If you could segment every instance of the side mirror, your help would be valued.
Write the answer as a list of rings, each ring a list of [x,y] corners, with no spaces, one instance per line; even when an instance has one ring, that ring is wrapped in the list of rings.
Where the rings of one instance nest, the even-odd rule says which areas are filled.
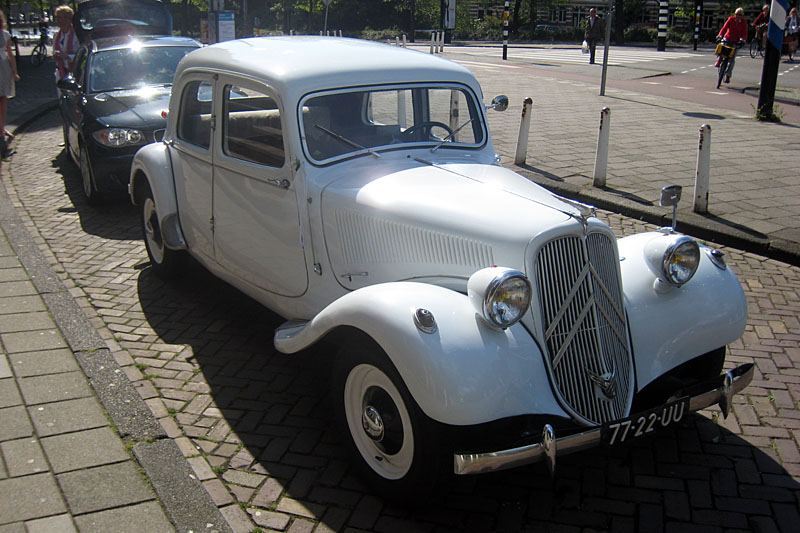
[[[497,111],[503,111],[507,110],[509,103],[508,97],[504,95],[500,95],[493,98],[491,104],[486,109],[493,109]]]
[[[76,80],[70,75],[57,81],[57,87],[62,90],[71,91],[80,91],[80,86]]]
[[[675,229],[677,221],[677,207],[680,200],[681,199],[682,187],[678,185],[669,185],[662,188],[659,203],[661,207],[673,207],[672,226],[673,231]]]

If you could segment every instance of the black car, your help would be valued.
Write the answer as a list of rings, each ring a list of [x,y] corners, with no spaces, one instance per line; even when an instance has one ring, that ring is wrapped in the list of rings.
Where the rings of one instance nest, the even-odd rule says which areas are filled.
[[[88,0],[78,4],[73,21],[77,36],[80,42],[92,39],[124,35],[172,35],[172,17],[166,6],[159,0]]]
[[[133,156],[141,146],[159,140],[165,128],[169,97],[175,71],[180,60],[188,53],[200,47],[200,43],[191,38],[179,37],[127,36],[91,40],[83,44],[77,53],[71,75],[57,83],[61,93],[59,104],[67,153],[81,169],[84,193],[90,203],[98,203],[103,192],[126,191]]]

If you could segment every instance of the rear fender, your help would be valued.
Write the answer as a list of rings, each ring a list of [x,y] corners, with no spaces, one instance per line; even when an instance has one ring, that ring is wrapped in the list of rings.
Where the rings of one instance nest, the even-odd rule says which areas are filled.
[[[309,346],[337,328],[350,326],[367,334],[382,348],[394,364],[412,395],[427,416],[442,423],[454,425],[478,424],[520,414],[551,414],[568,418],[553,396],[540,349],[528,331],[519,323],[505,330],[493,329],[478,315],[466,295],[434,285],[410,282],[400,282],[373,285],[349,293],[329,305],[308,322],[289,322],[276,331],[274,342],[277,349],[285,353],[293,353]],[[434,333],[426,333],[416,326],[414,316],[418,308],[428,309],[437,321]]]

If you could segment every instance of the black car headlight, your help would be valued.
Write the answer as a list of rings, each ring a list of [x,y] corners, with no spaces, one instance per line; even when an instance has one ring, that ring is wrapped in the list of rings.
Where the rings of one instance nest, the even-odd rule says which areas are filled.
[[[122,147],[139,145],[145,143],[145,136],[140,130],[129,128],[104,128],[93,133],[93,138],[100,144],[107,147]]]
[[[521,272],[513,269],[500,267],[489,267],[477,271],[468,280],[468,296],[479,315],[491,325],[498,328],[506,329],[521,319],[530,307],[531,297],[531,284],[525,275]]]

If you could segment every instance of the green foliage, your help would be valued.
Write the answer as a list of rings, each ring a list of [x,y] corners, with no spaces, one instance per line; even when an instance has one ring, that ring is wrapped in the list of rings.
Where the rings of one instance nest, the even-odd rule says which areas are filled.
[[[653,43],[657,38],[657,30],[646,28],[631,28],[624,31],[624,39],[625,43]]]

